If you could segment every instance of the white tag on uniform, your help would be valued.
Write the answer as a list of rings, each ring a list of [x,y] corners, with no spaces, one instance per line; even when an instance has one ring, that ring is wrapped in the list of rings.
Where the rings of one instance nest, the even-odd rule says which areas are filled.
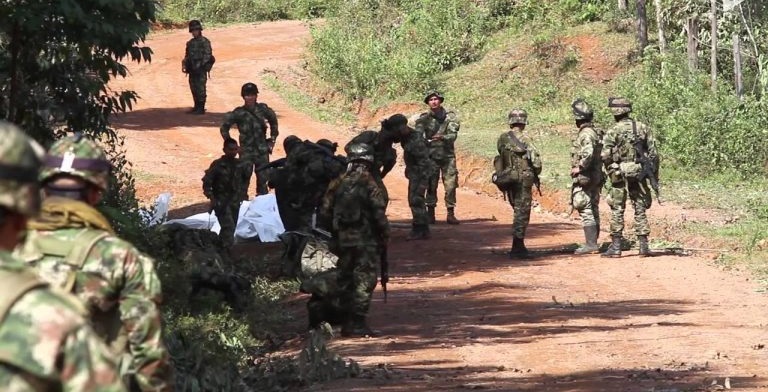
[[[74,160],[76,157],[74,153],[70,151],[67,151],[63,156],[61,165],[59,169],[60,171],[65,172],[70,172],[72,171],[72,167]]]

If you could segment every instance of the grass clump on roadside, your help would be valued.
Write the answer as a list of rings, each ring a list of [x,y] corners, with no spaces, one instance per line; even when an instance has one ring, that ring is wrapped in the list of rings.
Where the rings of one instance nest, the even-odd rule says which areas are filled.
[[[199,19],[206,23],[216,24],[264,21],[287,19],[304,19],[322,17],[332,13],[343,0],[208,0],[203,2],[194,0],[161,0],[159,18],[160,22],[182,23],[192,19]]]

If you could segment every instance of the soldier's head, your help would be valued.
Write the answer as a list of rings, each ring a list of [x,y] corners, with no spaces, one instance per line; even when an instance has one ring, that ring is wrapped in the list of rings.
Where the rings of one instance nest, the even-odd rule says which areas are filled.
[[[254,104],[256,103],[259,92],[257,85],[251,82],[249,82],[242,85],[241,90],[241,94],[246,104]]]
[[[608,101],[608,105],[615,119],[618,120],[628,116],[632,111],[632,104],[630,100],[626,98],[622,97],[611,97]]]
[[[333,142],[327,139],[320,139],[315,143],[327,149],[333,154],[335,154],[338,148],[338,143]]]
[[[426,93],[424,100],[424,103],[428,105],[432,110],[436,109],[440,107],[444,101],[444,97],[439,91],[431,90]]]
[[[508,123],[511,128],[517,128],[524,129],[527,124],[527,118],[528,116],[526,111],[522,109],[512,109],[508,114],[507,119]]]
[[[11,250],[15,247],[26,227],[27,218],[37,214],[40,207],[40,190],[38,177],[44,149],[28,137],[16,126],[8,122],[0,121],[0,249]]]
[[[302,143],[302,140],[298,137],[294,135],[289,135],[284,139],[283,143],[283,147],[285,151],[286,154],[288,154],[297,146]]]
[[[345,149],[347,154],[347,158],[349,162],[354,163],[363,163],[369,165],[373,164],[374,160],[374,152],[372,146],[366,143],[353,143],[355,144],[348,145]]]
[[[573,102],[571,106],[573,113],[577,126],[593,121],[594,113],[590,106],[584,99],[578,98]]]
[[[82,201],[94,205],[100,201],[103,193],[108,187],[109,176],[111,165],[103,149],[94,141],[80,134],[76,134],[58,140],[50,147],[45,157],[43,167],[40,178],[46,195],[64,197]]]
[[[238,142],[232,138],[226,138],[223,143],[223,149],[224,155],[230,158],[235,158],[240,151]]]
[[[188,25],[189,31],[195,37],[199,37],[197,36],[201,35],[201,31],[203,30],[201,22],[198,20],[191,20]]]
[[[404,115],[400,113],[391,116],[381,122],[381,132],[387,137],[391,137],[394,141],[398,141],[404,136],[408,135],[411,131],[411,129],[408,125],[408,118]]]

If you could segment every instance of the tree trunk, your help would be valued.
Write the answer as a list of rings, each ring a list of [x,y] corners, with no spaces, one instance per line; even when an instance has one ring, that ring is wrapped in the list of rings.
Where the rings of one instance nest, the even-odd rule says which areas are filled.
[[[659,49],[662,54],[666,52],[667,42],[665,36],[664,26],[663,19],[663,15],[662,0],[654,0],[654,4],[656,11],[656,21],[657,25],[658,39]],[[717,1],[713,0],[711,1]]]
[[[733,33],[732,37],[733,45],[734,66],[735,80],[735,87],[738,98],[741,100],[743,96],[743,84],[742,77],[741,56],[740,39],[737,33]]]
[[[687,46],[687,52],[688,64],[689,70],[693,72],[697,69],[698,63],[698,43],[697,39],[698,29],[698,21],[693,17],[689,17],[687,23],[687,30],[688,35]]]
[[[717,7],[717,0],[711,0],[711,52],[710,64],[711,80],[711,87],[713,92],[717,92],[717,50],[718,38],[717,34],[718,30]]]
[[[627,0],[618,0],[618,9],[621,11],[626,11],[627,9],[628,3],[627,5]]]
[[[647,23],[646,0],[636,0],[637,20],[637,34],[639,47],[641,55],[648,44]]]

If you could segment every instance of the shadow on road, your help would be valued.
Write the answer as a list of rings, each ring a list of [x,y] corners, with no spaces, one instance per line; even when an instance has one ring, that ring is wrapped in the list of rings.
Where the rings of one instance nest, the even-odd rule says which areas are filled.
[[[175,108],[155,108],[143,109],[115,115],[113,119],[113,125],[118,128],[134,131],[161,131],[174,128],[195,127],[212,127],[219,128],[223,120],[225,113],[208,112],[203,115],[195,115],[186,113],[191,107],[179,107]]]

